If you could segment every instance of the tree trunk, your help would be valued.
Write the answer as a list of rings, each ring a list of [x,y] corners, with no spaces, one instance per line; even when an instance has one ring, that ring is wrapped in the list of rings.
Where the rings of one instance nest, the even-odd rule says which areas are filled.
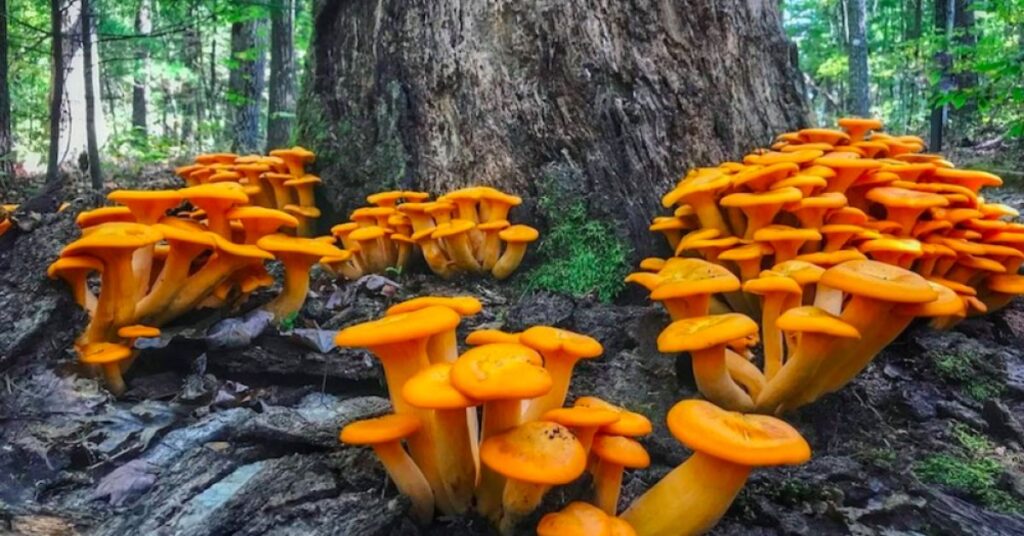
[[[870,113],[867,26],[867,0],[850,0],[848,4],[849,8],[849,21],[850,33],[848,54],[849,58],[849,102],[850,110],[855,114],[862,117],[868,117]]]
[[[49,113],[49,141],[47,165],[47,184],[56,184],[59,180],[59,160],[62,106],[64,94],[64,71],[62,4],[61,0],[50,0],[51,20],[51,75]]]
[[[182,143],[196,147],[201,147],[202,136],[199,131],[203,121],[203,115],[201,81],[198,77],[203,76],[200,70],[201,62],[201,39],[198,27],[189,27],[183,34],[184,64],[191,74],[183,85],[180,97],[182,113],[181,136]]]
[[[228,99],[232,109],[231,142],[232,151],[240,153],[258,153],[262,148],[260,141],[260,107],[264,86],[265,48],[261,40],[263,22],[260,18],[247,21],[233,23],[232,28],[231,49],[232,57],[232,67],[230,73]]]
[[[295,50],[293,37],[295,17],[295,0],[277,0],[272,6],[269,95],[267,129],[267,151],[288,145],[291,139],[296,102],[295,57]]]
[[[304,85],[299,107],[298,142],[320,154],[319,168],[332,209],[343,215],[361,203],[367,193],[395,187],[423,189],[437,195],[460,186],[485,183],[527,198],[527,203],[512,212],[512,219],[534,221],[530,207],[547,186],[561,187],[583,201],[592,217],[616,223],[616,230],[640,256],[659,244],[647,229],[651,217],[661,212],[660,198],[692,165],[710,165],[741,158],[745,151],[770,143],[774,135],[804,125],[808,120],[801,79],[781,26],[778,3],[723,0],[712,2],[602,0],[600,9],[583,0],[521,4],[480,0],[382,0],[376,3],[321,0],[315,6],[309,65],[310,83]]]
[[[11,104],[8,74],[8,17],[7,0],[0,0],[0,49],[0,191],[7,191],[12,183],[14,174],[14,162],[11,114]]]
[[[972,55],[976,53],[977,38],[975,26],[975,15],[971,0],[955,0],[954,28],[955,40],[958,49],[964,51],[956,59],[957,66],[955,78],[956,87],[958,91],[966,92],[968,98],[959,108],[955,108],[952,113],[953,125],[953,131],[962,138],[970,135],[969,129],[977,124],[978,107],[976,98],[971,94],[978,86],[978,73],[972,70],[968,66],[973,59]]]
[[[136,58],[132,100],[132,125],[134,133],[139,141],[145,139],[148,135],[147,104],[147,83],[149,64],[149,48],[150,44],[147,39],[140,39],[136,46]],[[152,29],[151,14],[151,0],[140,0],[135,20],[135,34],[148,36]]]
[[[951,74],[952,68],[952,56],[949,50],[952,29],[955,0],[934,0],[934,26],[936,34],[943,46],[934,58],[940,77],[934,92],[934,97],[938,97],[951,90],[956,86]],[[932,105],[930,113],[930,127],[929,148],[930,152],[938,152],[942,150],[944,134],[948,111],[948,107],[945,103],[940,104],[936,103]]]
[[[93,190],[100,191],[103,186],[102,174],[96,130],[96,98],[93,82],[93,56],[92,5],[91,0],[82,0],[82,43],[84,63],[83,68],[85,87],[86,127],[88,162],[88,166],[91,183]]]

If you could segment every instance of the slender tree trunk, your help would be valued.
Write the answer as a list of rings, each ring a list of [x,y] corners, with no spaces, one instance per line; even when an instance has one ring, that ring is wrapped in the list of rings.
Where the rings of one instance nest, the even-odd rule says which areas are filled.
[[[855,114],[862,117],[868,117],[870,113],[867,28],[867,0],[849,0],[849,51],[849,108]]]
[[[0,191],[6,191],[12,182],[14,173],[12,126],[11,117],[11,106],[8,76],[8,19],[7,0],[0,0],[0,52]]]
[[[181,140],[183,144],[193,145],[202,137],[198,132],[201,123],[199,119],[201,94],[199,80],[189,76],[182,88],[181,96],[182,106]],[[184,64],[190,73],[197,76],[201,76],[197,70],[200,63],[200,38],[197,28],[189,27],[183,34]]]
[[[296,101],[295,53],[294,42],[295,0],[277,0],[272,7],[269,96],[267,128],[267,151],[287,145],[291,139]]]
[[[258,19],[232,24],[232,66],[229,83],[228,101],[232,108],[231,145],[233,152],[248,153],[258,152],[261,148],[259,132],[260,122],[260,107],[264,83],[265,57],[265,48],[260,38],[263,28],[263,21]]]
[[[940,74],[940,78],[935,91],[935,97],[939,96],[955,87],[955,82],[950,74],[952,66],[952,57],[949,50],[949,43],[952,32],[953,16],[955,0],[934,0],[934,23],[935,31],[943,44],[942,48],[935,56],[936,67]],[[931,108],[929,150],[935,152],[942,150],[945,125],[947,119],[948,107],[944,104],[933,104]]]
[[[92,41],[93,37],[92,26],[92,0],[82,0],[82,42],[84,62],[84,69],[86,120],[87,149],[91,184],[94,190],[98,191],[102,189],[103,183],[96,129],[96,99],[93,81],[93,68]]]
[[[136,45],[136,57],[132,101],[132,125],[137,141],[143,141],[148,135],[147,104],[147,84],[149,64],[149,41],[141,38]],[[152,29],[151,14],[151,0],[140,0],[135,20],[135,34],[148,36]]]
[[[958,55],[956,62],[958,66],[955,78],[957,90],[968,93],[968,97],[964,104],[952,112],[955,132],[962,136],[969,136],[969,128],[976,125],[978,108],[976,98],[969,94],[977,88],[979,79],[978,74],[965,65],[969,65],[976,50],[977,38],[975,31],[975,15],[972,4],[972,0],[955,0],[954,32],[958,50],[967,51]]]
[[[51,18],[51,75],[49,111],[49,143],[47,165],[47,184],[56,184],[59,179],[59,157],[61,124],[62,102],[64,91],[64,60],[63,49],[61,0],[50,0]]]

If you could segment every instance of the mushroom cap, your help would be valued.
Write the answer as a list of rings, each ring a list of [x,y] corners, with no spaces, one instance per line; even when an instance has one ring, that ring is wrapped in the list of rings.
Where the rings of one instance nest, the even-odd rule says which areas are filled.
[[[965,313],[965,302],[951,287],[929,280],[929,285],[938,295],[937,299],[930,302],[917,304],[903,304],[896,307],[895,311],[900,315],[923,317],[935,317],[961,315]]]
[[[301,177],[288,180],[284,182],[284,186],[290,186],[295,187],[300,186],[321,184],[322,182],[321,178],[317,176],[309,174],[306,174]]]
[[[176,175],[183,179],[189,176],[193,172],[204,167],[202,164],[190,164],[188,165],[180,166],[175,168],[174,171],[175,175]]]
[[[667,230],[679,230],[688,228],[688,224],[679,218],[673,217],[656,217],[648,228],[649,231],[655,232]]]
[[[979,184],[982,186],[1002,186],[1003,180],[998,176],[984,171],[976,170],[941,168],[937,168],[932,173],[930,177],[934,180],[960,185],[965,184]]]
[[[334,225],[330,230],[333,235],[346,236],[356,229],[360,228],[360,224],[356,222],[346,222],[340,224]]]
[[[195,204],[199,204],[203,201],[208,200],[213,200],[227,202],[237,204],[244,204],[249,201],[248,197],[242,190],[241,186],[233,183],[210,183],[184,188],[177,191],[181,197],[187,199]]]
[[[983,214],[985,218],[993,219],[1006,216],[1014,218],[1018,217],[1020,214],[1017,209],[1001,203],[986,203],[980,204],[979,209]]]
[[[928,277],[929,282],[937,283],[950,289],[960,295],[967,296],[975,296],[977,293],[977,289],[962,283],[935,276]],[[991,281],[995,277],[1004,277],[1002,276],[990,276],[987,281]]]
[[[777,181],[770,186],[770,190],[792,187],[799,189],[807,189],[808,191],[826,187],[828,183],[824,177],[804,174],[799,174]]]
[[[259,248],[277,255],[283,254],[302,255],[319,258],[333,256],[345,256],[344,251],[322,240],[298,237],[277,233],[262,237],[256,242]]]
[[[899,253],[909,255],[916,257],[923,255],[922,246],[920,242],[914,239],[906,238],[880,238],[865,241],[858,245],[858,249],[862,252],[866,253],[879,252],[886,252]]]
[[[957,263],[963,266],[977,270],[991,272],[1001,274],[1006,272],[1006,267],[1001,263],[992,259],[971,255],[963,255],[958,258]]]
[[[849,142],[850,138],[848,134],[840,130],[821,128],[806,128],[798,131],[800,136],[801,140],[812,143],[819,142],[830,143],[834,145],[840,141]]]
[[[349,239],[360,242],[374,240],[383,237],[387,235],[387,231],[383,228],[372,224],[371,226],[359,227],[349,232],[348,237]]]
[[[728,188],[731,183],[730,176],[723,170],[715,169],[711,171],[698,173],[689,176],[684,179],[671,191],[662,197],[662,203],[665,208],[670,207],[680,201],[684,202],[692,196],[696,194],[716,192]]]
[[[238,244],[213,233],[210,233],[219,252],[230,255],[240,257],[256,260],[271,260],[275,257],[271,253],[255,245],[248,245]]]
[[[441,239],[466,233],[476,227],[475,223],[471,221],[462,219],[454,219],[449,222],[436,226],[430,236],[435,239]],[[504,234],[507,230],[502,232]]]
[[[512,195],[490,187],[481,187],[480,199],[497,202],[510,205],[511,206],[519,206],[522,202],[522,198],[518,196]]]
[[[298,220],[293,216],[280,210],[273,209],[257,206],[245,206],[234,208],[227,212],[227,218],[231,220],[262,220],[275,223],[280,226],[295,227],[299,224]]]
[[[619,412],[619,420],[601,428],[600,432],[607,435],[619,435],[637,437],[649,434],[652,430],[652,425],[649,419],[642,415],[609,403],[597,397],[586,396],[577,398],[574,402],[573,407],[581,407],[601,409],[606,409]]]
[[[576,358],[592,358],[600,356],[603,352],[603,346],[594,338],[584,335],[548,326],[535,326],[526,330],[519,335],[520,343],[543,353],[562,352]]]
[[[353,422],[343,427],[339,435],[339,440],[343,443],[354,445],[373,445],[398,441],[414,434],[421,428],[422,423],[419,417],[411,414],[390,414],[382,416]]]
[[[603,408],[580,406],[554,408],[544,413],[540,420],[555,422],[571,428],[578,427],[600,427],[612,424],[620,419],[621,411],[609,408]]]
[[[842,249],[830,252],[817,252],[799,255],[795,259],[823,267],[829,267],[853,260],[863,260],[868,258],[862,253],[854,249]]]
[[[342,347],[369,347],[392,344],[424,338],[456,328],[461,320],[457,312],[447,307],[431,306],[411,312],[387,316],[376,320],[362,323],[342,329],[335,337],[335,343]]]
[[[996,292],[1007,294],[1024,294],[1024,276],[1016,274],[998,274],[990,276],[986,279],[986,284],[989,289]]]
[[[87,228],[105,223],[116,222],[125,222],[129,223],[137,221],[129,208],[125,206],[109,206],[107,207],[101,207],[91,210],[79,213],[76,218],[76,224],[81,228]]]
[[[402,396],[408,404],[418,408],[439,410],[467,408],[477,405],[476,401],[466,396],[452,385],[450,378],[452,363],[438,363],[420,371],[408,380],[402,387]]]
[[[942,195],[931,193],[906,189],[902,188],[885,186],[873,188],[867,192],[866,197],[870,200],[879,203],[888,207],[919,208],[943,207],[948,205],[949,201]]]
[[[738,173],[731,178],[731,185],[735,187],[743,186],[756,181],[762,181],[766,182],[770,185],[775,183],[799,172],[800,166],[792,162],[778,162],[760,167],[755,167]]]
[[[155,243],[162,239],[162,235],[151,226],[136,223],[112,222],[93,227],[93,231],[68,245],[61,252],[61,256],[93,255],[100,256],[93,253],[100,250],[121,249],[135,249]]]
[[[478,314],[482,309],[482,305],[480,301],[474,297],[470,296],[456,296],[452,297],[432,296],[424,296],[404,301],[394,305],[387,309],[386,315],[391,315],[409,312],[432,306],[442,306],[447,307],[457,312],[462,316],[468,316]]]
[[[793,259],[774,265],[769,271],[794,280],[802,286],[815,283],[819,281],[825,270],[819,266],[803,261]],[[765,275],[763,270],[761,275]]]
[[[177,220],[173,218],[165,218],[162,222],[154,225],[153,228],[162,234],[165,240],[169,242],[182,242],[206,246],[212,248],[217,246],[214,237],[214,233],[207,231],[203,228],[198,230],[186,229],[183,224],[176,223],[172,224],[167,222]]]
[[[599,434],[594,437],[590,451],[602,460],[628,468],[635,469],[647,468],[650,464],[650,458],[647,452],[640,443],[628,437],[620,436]]]
[[[408,202],[397,205],[396,210],[404,214],[415,213],[425,213],[426,209],[430,207],[433,204],[429,202]]]
[[[182,201],[182,195],[176,190],[116,190],[109,193],[107,198],[112,201],[124,204],[128,204],[134,202],[166,202],[176,204]]]
[[[312,162],[315,158],[315,153],[301,146],[295,146],[291,148],[277,149],[270,151],[269,155],[285,159],[295,159],[301,162]]]
[[[840,127],[848,129],[867,130],[875,130],[880,129],[884,126],[881,120],[872,118],[848,117],[838,118],[837,123]]]
[[[661,258],[653,257],[648,257],[641,260],[638,267],[642,270],[656,272],[661,270],[665,266],[666,260]]]
[[[722,198],[719,203],[721,206],[743,208],[747,207],[760,206],[782,205],[788,203],[799,201],[803,196],[800,190],[794,187],[785,187],[754,193],[744,192],[729,194]]]
[[[350,213],[350,219],[354,220],[365,219],[372,219],[388,217],[396,213],[396,209],[391,207],[385,207],[373,206],[371,207],[361,207],[356,209]]]
[[[456,207],[452,202],[438,200],[436,201],[424,204],[423,212],[432,216],[439,213],[449,213],[454,211]]]
[[[506,432],[486,439],[480,446],[480,460],[493,470],[510,479],[537,484],[556,485],[566,484],[578,478],[586,468],[587,454],[584,448],[572,433],[564,426],[550,422],[536,421],[521,425]]]
[[[207,165],[221,163],[232,164],[238,157],[238,155],[233,153],[203,153],[205,154],[200,154],[195,157],[195,161],[200,164]]]
[[[366,197],[366,201],[371,204],[390,203],[396,201],[405,197],[405,192],[401,191],[386,191],[382,192],[371,194]]]
[[[532,242],[538,239],[539,235],[538,231],[534,228],[529,226],[520,224],[511,226],[503,230],[499,234],[499,238],[505,242],[518,243],[527,243]]]
[[[483,194],[484,188],[480,187],[467,187],[452,191],[439,197],[438,201],[452,201],[457,200],[478,201]]]
[[[747,415],[724,410],[705,400],[685,400],[678,403],[669,411],[667,420],[670,431],[677,439],[691,449],[729,462],[752,467],[804,463],[811,457],[810,446],[795,429],[780,419],[763,415]]]
[[[850,224],[863,226],[869,219],[867,215],[862,210],[848,206],[837,209],[829,214],[826,220],[828,224]]]
[[[157,327],[136,324],[136,325],[125,326],[120,328],[117,333],[119,337],[131,339],[138,338],[148,338],[159,337],[161,334],[161,330]]]
[[[60,273],[65,272],[77,271],[100,272],[103,270],[104,266],[103,262],[97,258],[86,255],[67,257],[60,257],[48,266],[47,273],[48,277],[52,279],[57,278]]]
[[[815,196],[801,198],[795,203],[796,209],[813,208],[840,208],[847,205],[847,199],[844,194],[837,192],[825,192]]]
[[[813,306],[802,306],[789,309],[777,318],[777,327],[784,332],[817,333],[842,338],[849,338],[858,339],[861,335],[857,329],[821,308]]]
[[[543,368],[540,354],[525,345],[510,343],[491,343],[469,349],[456,360],[451,371],[451,381],[456,388],[471,398],[482,401],[534,398],[545,394],[551,389],[552,379],[548,372]]]
[[[651,300],[660,300],[702,294],[708,294],[737,291],[740,287],[740,283],[734,274],[724,267],[717,264],[694,258],[681,258],[677,261],[672,259],[659,274],[664,278],[663,282],[651,292]]]
[[[465,343],[472,346],[476,346],[494,343],[519,343],[519,333],[509,333],[496,329],[480,329],[470,332],[465,339]]]
[[[773,241],[796,240],[813,241],[821,239],[821,235],[816,229],[796,228],[784,225],[768,225],[754,232],[754,240],[761,241]]]
[[[485,222],[477,224],[476,228],[482,231],[499,231],[507,228],[511,226],[510,222],[507,220],[497,220],[493,221]]]
[[[288,213],[306,218],[317,218],[321,216],[321,212],[317,207],[309,206],[301,206],[293,204],[288,204],[283,207],[284,211]]]
[[[228,170],[220,170],[212,174],[208,179],[210,183],[229,182],[236,182],[240,179],[242,175],[236,171]]]
[[[860,169],[866,170],[882,168],[882,163],[872,159],[851,158],[833,155],[827,155],[815,160],[814,163],[818,165],[822,165],[830,167],[834,169]]]
[[[789,277],[783,276],[771,271],[763,271],[758,278],[745,281],[742,288],[744,292],[759,295],[765,295],[773,293],[784,293],[798,295],[802,293],[801,285],[795,280]]]
[[[626,536],[630,534],[635,536],[635,532],[613,533],[610,524],[611,520],[603,510],[584,502],[573,502],[566,506],[562,511],[549,513],[542,517],[536,528],[537,536]]]
[[[820,280],[822,284],[841,290],[846,293],[884,301],[900,303],[925,303],[938,298],[937,294],[922,276],[908,270],[880,262],[869,260],[856,260],[834,266],[823,273]]]
[[[766,244],[760,243],[754,243],[735,247],[724,251],[719,254],[718,259],[722,260],[741,261],[745,261],[761,259],[763,256],[771,254],[773,251],[771,247]]]
[[[659,351],[665,353],[701,350],[710,348],[752,335],[758,332],[758,325],[747,316],[737,313],[726,313],[726,314],[703,316],[684,319],[673,322],[659,334],[657,341]]]
[[[129,347],[119,344],[107,342],[95,342],[86,344],[79,351],[78,362],[90,365],[103,365],[117,363],[131,358],[132,351]]]
[[[755,165],[763,165],[768,166],[781,163],[787,163],[800,164],[810,162],[823,155],[825,151],[815,148],[796,146],[789,146],[792,150],[775,152],[771,151],[760,154],[752,154],[744,158],[744,162],[748,162]]]

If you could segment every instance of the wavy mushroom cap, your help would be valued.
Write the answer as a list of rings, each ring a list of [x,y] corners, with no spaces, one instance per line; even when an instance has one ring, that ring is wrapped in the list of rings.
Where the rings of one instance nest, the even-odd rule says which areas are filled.
[[[164,237],[159,232],[151,226],[134,223],[112,222],[93,227],[93,231],[63,248],[60,254],[62,256],[93,255],[95,251],[115,249],[135,249],[156,243]]]
[[[304,163],[313,161],[315,158],[315,153],[301,146],[296,146],[289,148],[277,149],[270,151],[269,155],[283,159],[294,159]]]
[[[432,296],[424,296],[404,301],[394,305],[387,309],[386,314],[391,315],[415,311],[426,307],[435,306],[442,306],[447,307],[457,312],[462,316],[468,316],[478,314],[482,309],[482,305],[480,301],[474,297],[470,296],[456,296],[452,297]]]
[[[821,239],[821,234],[816,229],[796,228],[784,225],[768,225],[754,232],[754,240],[759,241],[777,241],[796,240],[813,241]]]
[[[131,357],[132,351],[129,347],[119,344],[104,342],[97,342],[84,345],[79,352],[78,361],[83,364],[94,365],[108,365],[127,360]]]
[[[465,339],[466,344],[473,346],[495,343],[519,343],[519,333],[509,333],[496,329],[479,329],[469,333]]]
[[[591,450],[598,458],[627,468],[636,469],[647,468],[650,464],[650,458],[647,452],[640,443],[628,437],[601,434],[594,437]]]
[[[482,231],[500,231],[509,228],[512,224],[507,220],[493,220],[495,221],[485,222],[477,224],[476,228]]]
[[[788,310],[779,317],[776,324],[779,329],[785,332],[808,333],[815,333],[842,338],[849,338],[856,339],[861,337],[858,330],[825,310],[814,306],[800,306]]]
[[[295,217],[283,211],[264,207],[254,206],[243,206],[234,208],[227,212],[227,217],[232,220],[260,220],[275,223],[280,226],[291,227],[296,227],[299,222]]]
[[[726,314],[703,316],[684,319],[673,322],[659,334],[657,341],[659,351],[665,353],[701,350],[710,348],[752,335],[758,332],[758,325],[747,316],[737,313],[726,313]]]
[[[57,278],[61,273],[78,271],[93,272],[101,272],[105,266],[102,261],[94,257],[83,255],[80,256],[61,257],[49,265],[47,272],[48,277],[52,279]]]
[[[537,536],[625,536],[631,534],[635,536],[635,532],[612,532],[611,519],[604,511],[592,505],[581,502],[572,502],[561,511],[549,513],[542,517],[537,526]]]
[[[300,186],[315,185],[321,184],[322,182],[321,178],[314,175],[308,174],[301,177],[288,180],[283,183],[286,186],[296,187]]]
[[[521,425],[506,432],[486,439],[480,446],[480,460],[496,472],[510,479],[537,484],[554,485],[568,484],[580,476],[586,468],[587,456],[585,449],[572,433],[564,426],[550,422],[535,421]]]
[[[477,401],[466,396],[452,385],[450,375],[453,364],[447,363],[439,363],[422,370],[405,382],[402,388],[402,396],[407,403],[417,408],[438,410],[459,409],[478,405]]]
[[[161,330],[156,327],[138,324],[119,328],[117,333],[119,337],[128,339],[143,338],[150,338],[159,337],[161,334]]]
[[[600,356],[603,352],[603,346],[594,338],[584,335],[548,326],[534,326],[521,333],[519,337],[521,344],[542,352],[563,352],[577,358],[592,358]]]
[[[421,339],[453,329],[460,323],[459,314],[450,308],[439,306],[431,306],[411,312],[387,316],[380,319],[359,324],[342,329],[335,337],[335,343],[342,347],[369,347],[392,344]]]
[[[534,228],[526,225],[514,225],[503,230],[499,234],[499,238],[505,242],[516,243],[527,243],[532,242],[538,239],[539,235],[538,231]]]
[[[763,415],[747,415],[724,410],[705,400],[686,400],[676,404],[669,412],[667,419],[670,432],[681,442],[691,449],[719,459],[750,467],[800,464],[810,460],[811,451],[807,442],[795,429],[780,419]]]
[[[372,224],[371,226],[359,227],[348,233],[348,238],[355,241],[367,241],[381,238],[387,235],[387,231],[383,228]]]
[[[258,240],[257,246],[261,249],[276,255],[301,255],[319,258],[323,257],[344,256],[344,251],[323,240],[298,237],[278,233],[265,236]]]
[[[466,233],[475,228],[476,224],[472,221],[461,219],[454,219],[449,222],[437,226],[432,232],[431,237],[435,239],[442,239]]]
[[[826,270],[819,266],[803,261],[793,259],[774,265],[770,270],[762,271],[762,276],[768,271],[781,276],[790,278],[796,281],[799,285],[804,286],[817,283]]]
[[[91,210],[79,213],[76,218],[76,224],[81,228],[87,228],[107,223],[116,222],[131,223],[136,221],[131,209],[125,206],[111,206],[107,207],[101,207]]]
[[[841,127],[845,129],[870,130],[877,130],[882,128],[883,124],[881,120],[873,118],[849,117],[844,117],[837,120],[837,124]]]
[[[843,249],[830,252],[817,252],[799,255],[794,260],[806,262],[825,268],[831,267],[846,262],[854,260],[864,260],[868,258],[861,252],[854,249]]]
[[[828,143],[836,146],[840,142],[846,143],[850,141],[850,136],[846,133],[840,130],[821,128],[806,128],[798,131],[801,140],[810,143]]]
[[[659,274],[665,279],[651,294],[651,299],[658,300],[701,294],[707,294],[737,291],[740,287],[739,279],[731,272],[723,266],[696,258],[682,258],[677,261],[671,259]]]
[[[579,407],[612,410],[619,413],[619,420],[602,427],[599,432],[608,435],[618,435],[636,437],[647,435],[652,431],[652,423],[643,415],[609,403],[597,397],[585,396],[575,399],[573,407]]]
[[[662,203],[665,208],[670,207],[679,202],[686,202],[691,196],[699,194],[712,194],[728,188],[731,184],[731,178],[724,170],[716,169],[711,171],[696,173],[685,178],[671,191],[662,197]]]
[[[603,427],[614,423],[620,420],[622,412],[609,408],[578,406],[558,408],[547,411],[542,415],[541,420],[553,422],[572,428],[577,427]]]
[[[821,283],[849,294],[858,295],[883,301],[902,303],[924,303],[935,300],[938,296],[925,279],[914,272],[885,263],[869,260],[860,260],[844,263],[830,268],[823,273],[820,280]]]
[[[866,196],[869,200],[879,203],[887,207],[914,208],[922,209],[947,206],[950,202],[943,195],[894,187],[878,187],[870,190]]]
[[[773,249],[766,244],[760,243],[754,243],[735,247],[731,249],[726,250],[719,254],[718,259],[722,260],[739,261],[749,261],[756,260],[773,253]]]
[[[744,292],[759,295],[765,295],[775,293],[783,293],[796,295],[800,295],[802,291],[801,285],[795,279],[781,275],[772,271],[763,271],[758,278],[748,280],[744,283],[742,288]]]
[[[544,395],[551,389],[552,381],[550,374],[543,368],[541,356],[534,350],[524,345],[511,343],[493,343],[475,347],[462,354],[455,362],[451,371],[451,381],[456,388],[471,398],[482,401],[535,398]]]
[[[421,428],[422,423],[419,417],[409,414],[389,414],[384,416],[352,422],[344,427],[339,434],[339,438],[342,443],[354,445],[373,445],[398,441],[414,434]]]
[[[778,206],[799,201],[803,196],[802,192],[798,189],[794,187],[786,187],[784,188],[772,189],[762,192],[751,193],[745,192],[729,194],[721,199],[719,204],[723,206],[742,208],[762,206]]]
[[[922,245],[918,240],[907,238],[879,238],[862,242],[858,247],[861,252],[866,253],[882,252],[903,254],[918,257],[923,255]]]
[[[965,301],[951,287],[932,281],[927,282],[938,296],[935,300],[926,303],[914,304],[903,304],[896,307],[896,312],[902,315],[920,317],[936,317],[961,315],[965,313]]]

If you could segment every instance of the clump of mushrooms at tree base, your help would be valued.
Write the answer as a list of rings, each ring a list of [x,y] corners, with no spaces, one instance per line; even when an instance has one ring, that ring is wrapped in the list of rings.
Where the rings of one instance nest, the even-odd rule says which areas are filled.
[[[333,236],[312,237],[320,211],[315,205],[314,188],[321,179],[306,172],[305,166],[313,160],[313,153],[300,147],[271,151],[269,156],[220,153],[199,155],[195,164],[175,169],[189,186],[174,190],[115,190],[107,197],[118,205],[98,208],[77,215],[82,237],[67,245],[48,270],[49,277],[66,281],[77,303],[89,313],[90,322],[76,342],[80,363],[101,369],[109,390],[116,395],[125,390],[123,374],[133,359],[134,339],[159,336],[161,327],[194,310],[205,308],[241,308],[254,291],[275,284],[264,262],[276,259],[284,266],[281,292],[263,307],[278,323],[291,318],[302,308],[308,294],[310,271],[318,262],[351,278],[403,265],[421,246],[394,238],[410,221],[397,213],[373,223],[374,237],[338,248]],[[510,273],[519,265],[525,246],[510,240],[498,259]],[[412,192],[386,192],[370,199],[390,198],[392,206],[400,198],[428,199],[429,195]],[[427,239],[423,242],[444,253],[454,249],[455,241]],[[491,214],[502,212],[495,202],[488,205]],[[99,292],[89,283],[98,274]],[[503,238],[492,244],[500,253]],[[509,226],[505,220],[505,230],[526,226]]]
[[[846,117],[839,121],[841,129],[806,129],[781,135],[770,150],[758,150],[739,161],[690,171],[661,201],[674,215],[655,218],[649,228],[664,235],[675,256],[645,259],[627,281],[641,285],[668,310],[672,322],[658,337],[661,352],[689,352],[698,388],[706,398],[727,409],[773,414],[797,408],[845,386],[916,318],[927,317],[935,329],[946,329],[967,316],[998,310],[1024,291],[1024,277],[1017,274],[1024,256],[1024,224],[1007,221],[1019,214],[1009,206],[986,202],[981,189],[1002,185],[1002,179],[988,172],[959,169],[940,155],[923,153],[924,142],[915,136],[892,136],[881,132],[881,121]],[[761,340],[764,361],[757,367],[748,348]]]
[[[487,329],[471,332],[464,343],[470,347],[460,354],[456,333],[462,317],[478,314],[482,305],[473,297],[420,297],[392,306],[383,318],[344,328],[334,340],[339,346],[366,348],[381,362],[394,413],[346,424],[339,433],[342,443],[372,447],[398,489],[410,499],[414,518],[428,524],[437,512],[445,515],[464,514],[472,510],[494,522],[502,534],[511,534],[535,512],[551,487],[572,483],[589,471],[593,482],[592,505],[577,502],[543,517],[536,528],[539,535],[696,535],[710,530],[724,514],[754,467],[804,463],[811,456],[808,444],[792,427],[771,416],[738,414],[699,400],[685,400],[672,407],[667,419],[670,432],[695,453],[620,512],[619,497],[624,470],[648,467],[649,455],[636,438],[651,433],[652,425],[646,417],[593,396],[582,396],[565,406],[573,369],[580,360],[599,358],[604,348],[592,337],[547,326],[534,326],[516,334]]]

